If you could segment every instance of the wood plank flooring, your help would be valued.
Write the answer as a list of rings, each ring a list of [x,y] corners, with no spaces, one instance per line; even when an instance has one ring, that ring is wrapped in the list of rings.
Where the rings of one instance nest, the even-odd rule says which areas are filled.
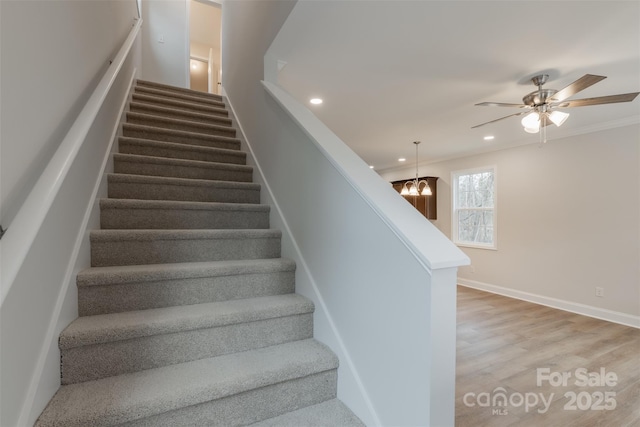
[[[640,330],[465,287],[458,285],[457,336],[456,414],[456,427],[507,426],[542,427],[585,427],[596,426],[617,427],[640,426]],[[500,402],[501,393],[507,400],[504,406]],[[547,377],[542,371],[538,375],[538,369],[547,369]],[[561,379],[563,375],[567,378],[564,385]],[[601,385],[607,379],[610,385]]]

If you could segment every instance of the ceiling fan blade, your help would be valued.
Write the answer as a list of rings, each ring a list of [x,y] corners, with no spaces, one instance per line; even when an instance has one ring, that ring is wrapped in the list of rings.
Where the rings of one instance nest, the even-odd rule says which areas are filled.
[[[595,75],[587,74],[582,77],[567,86],[559,91],[555,94],[548,100],[551,102],[557,102],[562,101],[606,78],[606,76],[601,76]]]
[[[614,103],[628,102],[632,101],[637,97],[640,92],[634,92],[636,93],[631,93],[597,97],[580,99],[562,102],[555,103],[551,105],[563,108],[568,107],[575,107],[595,105]]]
[[[523,111],[525,112],[521,112],[513,114],[500,118],[487,122],[471,127],[473,128],[471,129],[476,128],[492,123],[505,119],[510,117],[517,116],[527,113],[529,111]]]
[[[526,108],[530,108],[530,106],[523,104],[504,103],[490,102],[483,102],[481,103],[475,104],[475,106],[492,106],[505,107]]]

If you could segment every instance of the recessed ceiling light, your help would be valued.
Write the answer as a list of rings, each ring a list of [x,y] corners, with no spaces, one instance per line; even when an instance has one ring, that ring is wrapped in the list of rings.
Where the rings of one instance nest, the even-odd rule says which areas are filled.
[[[374,166],[372,165],[369,166],[370,169],[374,169]]]
[[[398,160],[399,162],[403,162],[406,161],[406,158],[399,158]]]
[[[483,139],[486,141],[493,140],[495,137],[492,135],[487,135],[489,136],[485,136]]]
[[[315,105],[322,104],[323,100],[319,98],[312,98],[311,100],[310,98],[310,103]]]

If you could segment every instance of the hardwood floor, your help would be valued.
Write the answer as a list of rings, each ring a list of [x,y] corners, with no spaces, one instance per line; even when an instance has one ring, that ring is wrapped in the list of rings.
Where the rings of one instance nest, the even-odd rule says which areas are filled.
[[[458,285],[456,407],[456,427],[506,426],[581,427],[600,426],[613,427],[640,426],[640,330],[469,288]],[[493,399],[501,394],[507,398],[506,407]],[[562,383],[563,374],[567,380]]]

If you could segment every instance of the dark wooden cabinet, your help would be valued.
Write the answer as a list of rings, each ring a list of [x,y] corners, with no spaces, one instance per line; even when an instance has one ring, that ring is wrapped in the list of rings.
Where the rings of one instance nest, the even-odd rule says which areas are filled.
[[[437,183],[438,177],[420,177],[419,180],[426,180],[433,194],[429,196],[424,196],[420,195],[416,196],[402,196],[410,203],[428,219],[433,220],[437,220]],[[400,193],[404,184],[410,180],[392,181],[393,188]]]

